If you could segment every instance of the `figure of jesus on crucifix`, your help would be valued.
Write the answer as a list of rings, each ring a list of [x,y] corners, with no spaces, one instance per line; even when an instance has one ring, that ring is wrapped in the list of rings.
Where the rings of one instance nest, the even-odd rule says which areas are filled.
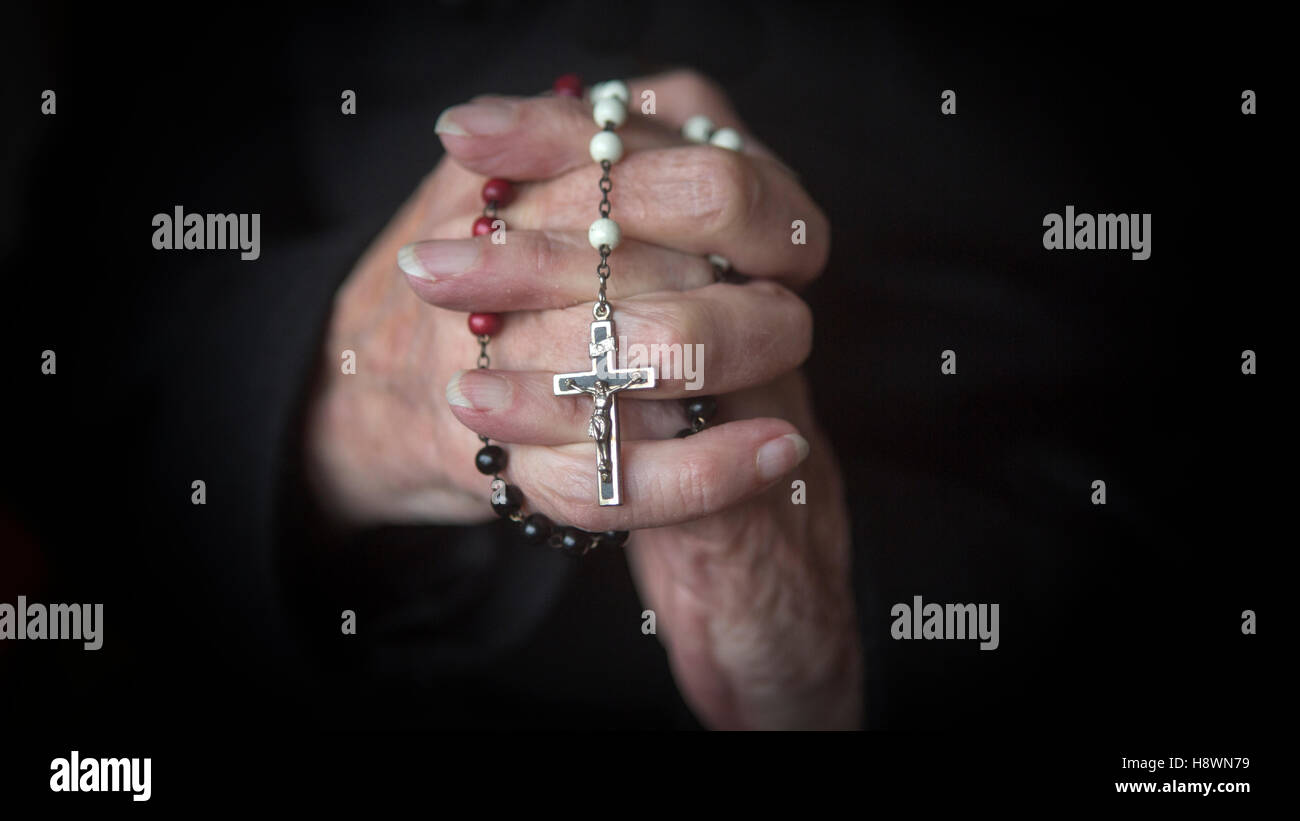
[[[566,387],[590,394],[593,398],[593,409],[587,432],[597,445],[598,463],[598,471],[602,482],[610,482],[610,444],[611,422],[609,412],[612,395],[641,383],[645,379],[641,373],[635,373],[627,382],[611,387],[604,380],[598,379],[590,386],[577,385],[572,378],[566,379]]]

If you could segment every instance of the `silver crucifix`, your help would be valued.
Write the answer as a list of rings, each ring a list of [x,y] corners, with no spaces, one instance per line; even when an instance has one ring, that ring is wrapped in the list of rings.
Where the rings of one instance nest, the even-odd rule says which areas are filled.
[[[611,320],[598,320],[591,323],[591,341],[588,347],[592,366],[590,371],[554,375],[553,391],[556,396],[585,394],[592,395],[593,407],[587,433],[597,444],[598,501],[601,506],[620,505],[618,417],[615,394],[623,390],[653,388],[656,381],[655,368],[616,369],[616,346]]]

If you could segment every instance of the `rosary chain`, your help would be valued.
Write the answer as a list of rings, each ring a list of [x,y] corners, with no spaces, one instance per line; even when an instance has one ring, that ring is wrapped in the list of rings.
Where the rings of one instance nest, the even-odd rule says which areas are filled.
[[[491,337],[485,334],[481,334],[476,337],[480,347],[480,352],[477,359],[477,368],[482,369],[490,368],[490,358],[488,352],[488,345]],[[491,443],[489,437],[482,435],[477,436],[485,446]],[[494,478],[500,478],[498,474]]]
[[[598,208],[601,217],[609,217],[611,206],[608,195],[612,190],[612,181],[610,176],[610,172],[612,164],[609,160],[602,160],[600,164],[603,172],[599,182],[599,188],[602,193],[602,198]]]
[[[596,270],[599,281],[598,298],[593,310],[594,317],[598,320],[608,319],[611,311],[606,292],[607,281],[611,272],[608,260],[612,249],[607,245],[601,245],[599,249],[601,259]],[[611,204],[609,200],[609,194],[612,190],[612,181],[610,175],[612,164],[609,160],[602,160],[600,164],[602,171],[602,175],[599,182],[599,189],[603,195],[598,209],[601,218],[608,218],[611,211]],[[611,126],[607,124],[605,130],[612,130]]]

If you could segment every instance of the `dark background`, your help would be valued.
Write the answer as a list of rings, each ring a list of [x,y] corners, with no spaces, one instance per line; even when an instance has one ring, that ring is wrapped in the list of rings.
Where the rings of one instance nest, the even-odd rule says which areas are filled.
[[[296,729],[693,727],[655,640],[640,635],[640,608],[619,554],[574,563],[506,539],[496,528],[388,529],[357,545],[325,545],[293,493],[291,429],[333,291],[367,242],[442,154],[432,125],[443,108],[482,92],[537,93],[567,70],[592,80],[691,65],[723,83],[750,128],[797,170],[834,225],[831,265],[807,296],[817,316],[812,388],[843,465],[854,525],[856,583],[866,661],[866,726],[875,729],[1217,734],[1248,739],[1276,722],[1278,563],[1287,538],[1279,480],[1283,214],[1275,203],[1282,159],[1279,27],[1245,5],[1213,16],[1188,10],[1148,18],[1127,6],[939,13],[821,3],[473,3],[376,6],[21,7],[6,11],[3,220],[6,452],[0,511],[0,600],[105,602],[105,649],[91,654],[68,642],[0,644],[0,698],[59,750],[89,728],[163,732],[178,725],[278,736]],[[235,252],[153,252],[150,217],[179,203],[189,212],[261,212],[262,259],[242,263]],[[1120,252],[1045,252],[1041,219],[1070,205],[1087,212],[1152,212],[1152,258],[1141,263]],[[1001,603],[1001,645],[889,640],[890,605],[912,599]],[[359,636],[337,635],[343,607],[359,610]],[[1259,613],[1260,636],[1241,635],[1240,612]],[[43,88],[58,91],[58,115],[39,114]],[[958,116],[939,115],[941,91],[957,91]],[[957,351],[959,375],[940,375],[939,353]],[[358,92],[358,115],[339,114],[343,88]],[[1243,349],[1259,353],[1260,375],[1241,375]],[[1257,91],[1260,114],[1240,114],[1242,89]],[[207,506],[189,504],[193,479],[208,482]],[[43,349],[57,350],[57,376],[39,373]],[[1092,480],[1107,481],[1108,505],[1090,504]]]

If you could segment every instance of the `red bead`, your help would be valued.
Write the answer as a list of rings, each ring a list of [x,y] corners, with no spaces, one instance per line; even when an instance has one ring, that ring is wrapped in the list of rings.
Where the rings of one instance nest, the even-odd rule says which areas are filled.
[[[503,207],[509,204],[514,198],[515,194],[512,184],[507,180],[499,178],[493,178],[486,181],[482,190],[482,197],[485,203],[496,202],[498,206]]]
[[[473,224],[472,232],[473,236],[481,236],[492,232],[494,219],[486,216],[480,216]]]
[[[468,328],[475,336],[482,335],[492,336],[500,331],[502,324],[502,315],[494,313],[473,313],[468,316]]]
[[[555,80],[553,86],[553,90],[557,95],[570,97],[581,98],[583,91],[583,86],[580,76],[576,74],[570,73],[562,75]]]

